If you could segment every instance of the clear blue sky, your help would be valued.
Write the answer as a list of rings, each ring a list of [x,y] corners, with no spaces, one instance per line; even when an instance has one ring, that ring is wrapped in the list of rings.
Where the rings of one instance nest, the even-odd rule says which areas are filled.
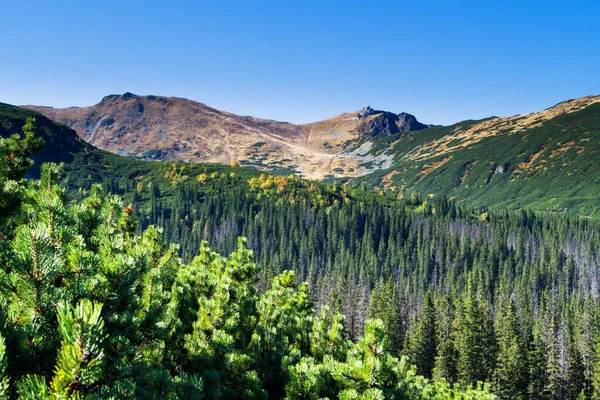
[[[32,0],[2,2],[0,19],[0,101],[15,104],[51,105],[56,107],[94,105],[106,94],[127,92],[187,97],[233,113],[296,122],[310,122],[369,105],[379,109],[411,112],[424,122],[446,124],[469,118],[510,115],[543,109],[568,98],[600,93],[600,2],[596,1],[375,1],[280,0],[276,1],[111,1],[52,1]]]

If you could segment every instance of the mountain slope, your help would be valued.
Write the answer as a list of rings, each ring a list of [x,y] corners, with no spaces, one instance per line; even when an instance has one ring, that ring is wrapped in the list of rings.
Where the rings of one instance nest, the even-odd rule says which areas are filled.
[[[401,197],[416,193],[422,198],[445,196],[461,204],[479,207],[538,210],[599,217],[600,161],[600,96],[590,96],[563,102],[540,112],[503,118],[491,118],[478,121],[465,121],[449,126],[422,126],[412,117],[368,109],[359,112],[342,114],[324,121],[303,125],[295,125],[228,114],[189,100],[127,95],[106,97],[99,105],[89,108],[41,109],[50,117],[82,129],[92,126],[87,139],[112,151],[124,153],[114,146],[129,142],[134,148],[140,140],[144,146],[155,146],[161,158],[186,159],[193,147],[180,145],[182,138],[196,138],[190,143],[206,151],[207,161],[226,163],[236,159],[240,164],[283,173],[300,170],[308,178],[325,179],[336,176],[339,181],[390,192]],[[162,143],[150,130],[180,122],[181,129],[163,135]],[[207,116],[206,129],[195,128],[193,123],[201,120],[200,116]],[[138,150],[132,150],[129,155],[151,158]],[[218,129],[213,136],[206,136],[207,129]],[[144,123],[149,126],[146,136],[140,134],[139,129],[145,130]],[[121,138],[114,132],[123,131]]]
[[[229,164],[234,162],[247,166],[284,173],[295,172],[312,179],[322,179],[328,176],[359,176],[389,165],[390,159],[366,155],[374,139],[410,130],[422,129],[426,127],[409,114],[394,114],[368,108],[360,112],[342,114],[330,119],[310,124],[299,125],[232,114],[215,109],[198,102],[174,97],[142,96],[126,93],[108,96],[95,106],[58,109],[49,107],[25,106],[52,119],[66,124],[76,130],[80,137],[92,145],[117,154],[146,159]]]
[[[35,162],[34,166],[28,173],[28,177],[38,177],[41,163],[46,162],[72,162],[74,158],[74,154],[90,151],[99,151],[81,140],[72,129],[62,124],[57,123],[36,112],[6,104],[0,102],[0,137],[6,137],[13,134],[22,132],[22,128],[27,118],[33,116],[36,120],[36,134],[44,139],[45,144],[42,150],[32,156]]]
[[[504,118],[493,118],[480,121],[467,121],[446,127],[432,127],[413,135],[396,135],[389,137],[386,145],[372,151],[370,155],[384,154],[395,159],[390,167],[373,173],[352,182],[379,189],[403,192],[414,192],[431,197],[445,195],[464,204],[514,209],[530,207],[537,210],[578,213],[585,215],[598,215],[600,179],[600,96],[589,96],[564,102],[540,112]]]
[[[376,338],[370,329],[366,329],[381,349],[410,354],[424,373],[431,374],[431,365],[419,357],[434,339],[424,324],[462,332],[473,331],[473,320],[485,328],[467,344],[459,334],[444,339],[458,355],[470,355],[472,346],[499,350],[477,353],[475,360],[486,368],[471,380],[494,381],[502,371],[492,360],[505,360],[506,315],[517,315],[513,337],[519,339],[524,392],[552,373],[563,354],[585,360],[567,367],[577,371],[594,368],[593,349],[599,332],[594,318],[599,296],[598,222],[529,213],[490,213],[488,219],[438,198],[428,204],[397,199],[367,191],[266,174],[250,169],[183,163],[141,161],[108,153],[83,144],[66,166],[72,196],[81,196],[94,182],[102,182],[108,191],[125,195],[125,208],[93,193],[88,200],[64,213],[65,200],[44,184],[34,202],[24,210],[18,237],[12,243],[4,238],[2,250],[15,252],[4,258],[6,298],[18,312],[24,303],[32,315],[53,318],[55,298],[67,288],[78,297],[99,281],[101,293],[93,298],[107,299],[105,311],[118,308],[121,314],[103,311],[103,317],[117,324],[114,333],[132,332],[132,345],[155,358],[126,357],[142,364],[123,370],[130,375],[121,398],[139,389],[155,394],[157,386],[170,388],[168,368],[156,375],[156,352],[147,352],[149,342],[160,351],[161,365],[173,365],[181,360],[181,351],[160,331],[138,335],[146,327],[182,326],[180,320],[195,322],[214,294],[213,273],[220,273],[218,263],[227,264],[225,296],[236,276],[257,278],[247,286],[267,294],[254,310],[262,311],[256,321],[274,320],[269,329],[260,328],[254,336],[277,329],[284,341],[259,339],[259,343],[274,343],[276,354],[282,354],[288,337],[297,338],[299,332],[310,332],[310,339],[324,349],[344,349],[338,340],[325,347],[317,335],[357,338],[365,331],[367,316],[381,318]],[[164,229],[163,239],[179,244],[183,254],[208,254],[185,266],[160,244],[160,234],[150,228],[133,250],[129,243],[134,223],[123,215],[132,213],[142,229],[153,223]],[[17,329],[22,319],[11,318],[3,329],[8,348],[29,355],[43,354],[49,361],[44,366],[52,372],[55,353],[20,339]],[[205,250],[204,240],[223,255],[237,250],[236,236],[245,235],[262,272],[258,275],[248,275],[239,267],[253,257],[241,249],[228,260]],[[138,322],[132,329],[122,330],[122,304],[137,304],[149,298],[152,304],[127,315],[150,315],[151,320]],[[521,335],[518,325],[535,332],[546,332],[549,343],[559,343],[533,377],[528,374],[527,365],[537,365],[546,345],[526,331]],[[63,140],[69,142],[77,136],[73,130],[46,120],[57,152]],[[314,381],[326,385],[343,370],[354,372],[340,361],[325,369],[317,368]],[[569,388],[569,399],[581,393],[582,379],[567,370],[564,386]],[[13,126],[23,125],[24,118],[35,113],[8,106],[4,108]],[[273,356],[249,361],[270,371],[260,381],[272,387]],[[273,281],[273,276],[283,270],[294,270],[299,281],[306,281],[311,292],[294,284],[295,276]],[[347,364],[354,366],[370,363],[359,359],[368,347],[362,339]],[[26,300],[33,282],[42,288],[43,307]],[[556,314],[556,326],[568,327],[576,321],[593,321],[579,330],[547,328]],[[19,355],[9,358],[9,365],[39,373]],[[43,267],[38,278],[26,272],[38,254]],[[574,118],[591,121],[575,112],[562,115],[564,126],[575,126]],[[214,358],[203,353],[183,365],[204,365]],[[453,396],[443,381],[440,390],[429,389],[426,396]],[[434,346],[428,357],[432,360],[445,356],[445,346]],[[314,360],[296,350],[290,359],[314,365]],[[332,305],[346,315],[346,319],[331,316],[322,305]],[[406,363],[387,357],[386,372],[392,364],[406,372]],[[106,347],[121,354],[123,340],[121,335],[115,345]],[[440,128],[427,133],[425,143],[444,131]],[[110,373],[107,381],[111,386],[123,376]],[[41,237],[41,251],[26,245]],[[111,301],[121,292],[133,301]],[[324,312],[313,320],[313,302]],[[286,333],[287,320],[302,322]],[[429,382],[415,376],[411,368],[410,375],[422,387]],[[317,349],[319,356],[334,360],[333,355]],[[461,125],[462,130],[476,125],[472,121]],[[379,398],[405,398],[392,393]],[[556,313],[555,304],[570,312]],[[174,301],[189,305],[184,312]],[[209,371],[211,377],[220,377],[214,368]],[[80,278],[93,277],[92,286]],[[261,353],[249,346],[248,355]],[[463,397],[478,398],[472,390]],[[399,133],[386,137],[397,142]],[[360,380],[343,378],[352,385]],[[291,371],[276,365],[276,371]],[[334,393],[325,387],[319,393]],[[578,112],[589,112],[593,104]]]

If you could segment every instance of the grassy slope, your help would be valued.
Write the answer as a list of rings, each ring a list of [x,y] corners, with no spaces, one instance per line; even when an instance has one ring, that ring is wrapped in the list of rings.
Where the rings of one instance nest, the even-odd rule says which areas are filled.
[[[459,126],[465,127],[475,122],[469,121],[447,127],[435,127],[409,135],[387,139],[394,142],[393,149],[396,159],[392,168],[371,174],[353,182],[365,182],[368,187],[385,187],[401,189],[409,193],[415,191],[421,195],[444,195],[455,198],[459,204],[467,204],[478,207],[483,206],[512,209],[529,208],[540,211],[563,212],[599,217],[600,159],[600,104],[594,104],[582,110],[559,116],[543,123],[540,127],[524,130],[516,134],[489,137],[466,148],[420,162],[408,161],[404,156],[421,144],[451,133]],[[433,163],[441,161],[451,155],[450,159],[426,176],[421,172]],[[505,170],[500,174],[498,168]]]

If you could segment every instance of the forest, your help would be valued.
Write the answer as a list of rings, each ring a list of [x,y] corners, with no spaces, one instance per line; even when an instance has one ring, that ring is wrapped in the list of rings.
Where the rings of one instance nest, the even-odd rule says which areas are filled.
[[[443,199],[431,201],[394,199],[340,187],[325,188],[291,177],[258,176],[248,179],[246,188],[229,171],[206,173],[200,185],[182,186],[177,196],[162,196],[156,185],[146,198],[136,191],[132,201],[142,227],[152,224],[162,227],[166,241],[180,243],[184,254],[192,253],[204,240],[221,253],[234,251],[237,236],[245,236],[262,270],[258,290],[265,290],[273,276],[287,269],[293,270],[301,280],[307,283],[317,310],[326,307],[346,315],[344,329],[352,340],[358,340],[369,318],[380,318],[390,338],[394,355],[408,357],[422,376],[464,385],[487,381],[495,394],[504,399],[559,399],[596,398],[598,327],[598,223],[593,220],[527,212],[495,212],[460,208]],[[112,193],[120,190],[114,179],[105,188]],[[135,187],[134,180],[122,186]]]
[[[598,307],[598,224],[595,220],[523,211],[505,212],[459,207],[445,199],[400,198],[346,186],[318,184],[292,176],[274,176],[234,167],[143,162],[95,153],[82,153],[63,166],[43,164],[40,179],[23,179],[32,164],[31,154],[43,147],[30,120],[24,127],[25,134],[0,141],[0,221],[1,391],[4,398],[278,398],[301,399],[407,398],[600,399],[600,313]]]

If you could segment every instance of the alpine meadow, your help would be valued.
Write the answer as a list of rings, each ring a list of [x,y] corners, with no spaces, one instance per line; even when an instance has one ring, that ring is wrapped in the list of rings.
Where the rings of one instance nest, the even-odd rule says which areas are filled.
[[[0,400],[112,399],[465,400],[600,400],[600,94],[600,6],[591,0],[580,4],[448,2],[273,2],[118,2],[49,4],[36,0],[7,4],[0,33],[4,38],[0,77]]]

